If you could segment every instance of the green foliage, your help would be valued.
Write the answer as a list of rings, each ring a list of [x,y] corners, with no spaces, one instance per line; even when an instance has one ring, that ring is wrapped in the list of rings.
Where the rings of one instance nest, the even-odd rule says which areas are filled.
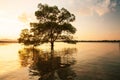
[[[76,28],[72,26],[71,21],[72,23],[75,19],[75,18],[74,14],[72,14],[67,10],[64,8],[60,9],[59,10],[57,6],[49,6],[46,4],[44,5],[40,3],[39,5],[38,3],[38,9],[39,10],[35,11],[35,15],[37,19],[40,22],[36,23],[30,23],[30,30],[23,30],[21,33],[19,40],[20,43],[29,44],[33,44],[38,45],[45,42],[51,42],[51,44],[55,44],[53,43],[57,40],[71,40],[72,38],[72,33],[73,35],[76,31]]]

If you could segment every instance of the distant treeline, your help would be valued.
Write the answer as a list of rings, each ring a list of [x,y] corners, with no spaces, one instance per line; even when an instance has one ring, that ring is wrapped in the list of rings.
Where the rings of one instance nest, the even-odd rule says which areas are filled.
[[[82,41],[77,41],[80,42],[120,42],[120,40],[80,40]]]
[[[0,41],[0,43],[18,43],[18,41]]]
[[[84,42],[117,42],[118,43],[119,42],[120,44],[120,40],[66,40],[64,41],[55,41],[57,42],[61,42],[72,43],[75,44],[73,43]],[[18,43],[18,41],[0,41],[0,43]]]
[[[69,40],[71,41],[67,40],[69,41],[62,41],[65,42],[72,43],[85,42],[113,42],[114,43],[115,42],[120,43],[120,40]]]
[[[75,42],[120,42],[120,40],[72,40]]]

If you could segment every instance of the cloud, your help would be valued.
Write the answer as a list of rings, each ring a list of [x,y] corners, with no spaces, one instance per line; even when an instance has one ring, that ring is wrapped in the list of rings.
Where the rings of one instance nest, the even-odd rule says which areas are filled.
[[[80,15],[89,15],[87,16],[92,15],[94,14],[92,13],[95,13],[99,15],[100,16],[101,16],[112,11],[115,11],[115,6],[116,8],[117,4],[120,4],[120,0],[73,0],[75,1],[71,0],[72,3],[71,4],[73,8],[72,9],[78,12],[79,12]]]
[[[22,13],[19,17],[18,15],[18,19],[22,22],[25,23],[29,21],[29,17],[26,13]]]
[[[23,13],[18,16],[18,20],[24,23],[28,23],[36,21],[36,17],[34,15],[23,12]]]
[[[101,16],[102,15],[103,15],[109,12],[110,11],[109,7],[110,3],[110,0],[100,0],[100,2],[99,2],[95,5],[93,5],[93,8],[96,13]]]

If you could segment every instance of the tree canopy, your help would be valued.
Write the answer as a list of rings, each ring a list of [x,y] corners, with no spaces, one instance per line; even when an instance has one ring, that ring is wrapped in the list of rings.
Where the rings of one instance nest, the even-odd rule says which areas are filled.
[[[31,30],[27,29],[22,30],[21,35],[20,33],[19,43],[24,43],[26,45],[39,45],[46,42],[50,42],[51,44],[52,49],[54,45],[54,43],[55,41],[60,40],[60,41],[63,40],[71,40],[73,37],[72,33],[73,35],[76,31],[76,28],[70,23],[73,22],[75,19],[75,15],[70,13],[67,9],[64,8],[60,9],[59,10],[57,6],[50,6],[46,4],[40,4],[42,3],[38,4],[38,9],[39,10],[35,11],[35,15],[38,21],[39,22],[33,23],[31,21],[30,25],[30,29]]]

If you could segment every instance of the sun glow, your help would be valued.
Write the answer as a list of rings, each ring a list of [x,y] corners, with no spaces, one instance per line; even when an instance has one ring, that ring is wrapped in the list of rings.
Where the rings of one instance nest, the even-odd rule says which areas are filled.
[[[94,0],[73,0],[69,1],[66,3],[64,3],[64,0],[0,0],[0,39],[17,39],[19,36],[21,29],[28,28],[29,28],[29,23],[32,22],[36,22],[36,18],[34,14],[34,13],[37,9],[37,5],[40,3],[45,4],[47,4],[51,6],[55,5],[59,7],[60,8],[64,7],[65,8],[76,16],[76,20],[73,22],[73,26],[77,28],[77,31],[75,35],[79,40],[88,40],[95,39],[99,40],[106,39],[115,39],[119,40],[120,38],[119,36],[120,32],[120,22],[119,24],[120,18],[120,9],[119,3],[120,0],[111,1],[109,0],[100,0],[102,1]],[[86,5],[83,4],[88,4]]]
[[[20,33],[21,29],[25,28],[24,27],[23,23],[22,23],[18,20],[14,18],[12,19],[10,18],[0,17],[0,38],[7,38],[14,39],[18,38]]]
[[[11,19],[11,16],[8,16],[0,12],[0,39],[4,39],[2,38],[7,39],[5,38],[10,39],[17,39],[19,36],[21,29],[26,28],[24,27],[25,25],[21,22],[19,21],[17,17],[12,17]]]

